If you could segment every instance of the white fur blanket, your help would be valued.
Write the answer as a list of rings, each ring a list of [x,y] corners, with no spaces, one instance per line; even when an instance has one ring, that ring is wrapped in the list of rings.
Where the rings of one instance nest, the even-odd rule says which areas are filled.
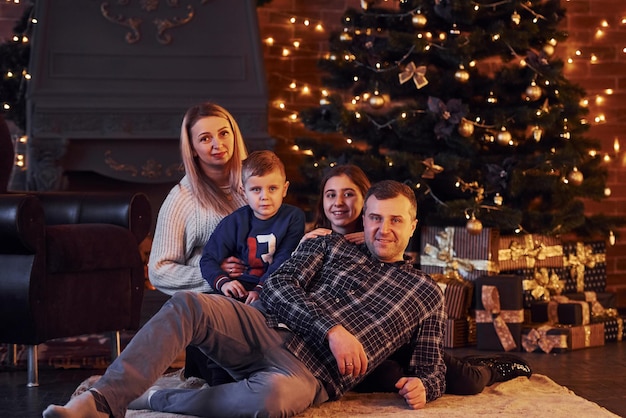
[[[558,384],[545,375],[533,375],[530,379],[519,377],[508,382],[498,383],[486,388],[481,394],[470,396],[447,395],[429,404],[422,410],[410,410],[399,396],[395,394],[384,393],[364,394],[348,393],[340,400],[326,403],[308,410],[298,416],[298,418],[311,418],[384,417],[439,417],[443,418],[492,417],[504,418],[531,417],[571,418],[576,417],[619,417],[596,404],[578,396],[567,388]],[[182,415],[149,411],[128,411],[125,418],[182,418]],[[193,387],[193,382],[182,383],[177,374],[163,376],[156,385],[163,387]]]

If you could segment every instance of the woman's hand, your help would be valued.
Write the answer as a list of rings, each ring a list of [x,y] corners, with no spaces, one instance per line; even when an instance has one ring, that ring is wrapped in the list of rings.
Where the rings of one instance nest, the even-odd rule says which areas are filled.
[[[241,299],[247,297],[248,293],[244,286],[240,282],[236,280],[232,280],[222,285],[220,290],[225,296],[232,297],[237,299]]]
[[[349,233],[344,235],[344,238],[350,242],[356,244],[363,244],[365,241],[364,237],[364,233],[365,232],[361,231],[359,232]]]
[[[321,228],[317,228],[307,233],[301,238],[300,243],[309,239],[318,237],[328,235],[332,233],[332,229]]]
[[[245,266],[243,262],[236,257],[232,256],[223,260],[220,266],[222,270],[228,273],[230,279],[234,279],[242,276],[245,270]]]

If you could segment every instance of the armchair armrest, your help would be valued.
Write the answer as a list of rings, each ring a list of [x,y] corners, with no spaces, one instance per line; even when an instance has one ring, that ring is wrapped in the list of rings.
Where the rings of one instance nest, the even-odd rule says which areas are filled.
[[[0,254],[33,254],[43,245],[44,233],[44,215],[42,206],[37,198],[28,194],[0,194]]]
[[[133,234],[139,243],[148,235],[151,224],[151,206],[145,194],[141,193],[109,192],[38,192],[30,193],[40,200],[44,211],[46,225],[97,223],[114,224],[129,229]]]

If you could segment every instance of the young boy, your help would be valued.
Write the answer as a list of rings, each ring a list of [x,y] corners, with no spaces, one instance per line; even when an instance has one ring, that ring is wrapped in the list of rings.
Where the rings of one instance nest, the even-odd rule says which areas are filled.
[[[254,151],[244,160],[242,168],[242,180],[245,197],[248,203],[223,219],[216,228],[203,250],[200,266],[203,278],[216,290],[227,296],[241,300],[248,304],[258,299],[265,279],[287,259],[296,247],[304,233],[305,223],[304,212],[299,208],[283,203],[289,184],[286,178],[284,165],[272,151]],[[220,266],[223,260],[232,256],[236,257],[244,263],[245,271],[236,279],[231,278]]]

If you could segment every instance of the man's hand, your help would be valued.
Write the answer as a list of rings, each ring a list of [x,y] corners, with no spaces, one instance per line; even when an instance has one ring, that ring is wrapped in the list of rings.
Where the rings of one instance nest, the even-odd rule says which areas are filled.
[[[421,380],[416,377],[402,377],[396,382],[395,387],[399,389],[399,395],[401,395],[412,409],[420,409],[425,407],[426,403],[426,395],[425,388]]]
[[[249,294],[244,287],[238,280],[233,280],[225,283],[221,286],[220,291],[226,296],[235,298],[240,299],[245,297]]]
[[[355,377],[365,374],[368,365],[368,361],[361,343],[349,332],[342,325],[337,325],[330,329],[327,335],[330,349],[336,360],[339,370],[342,375],[351,375]]]

